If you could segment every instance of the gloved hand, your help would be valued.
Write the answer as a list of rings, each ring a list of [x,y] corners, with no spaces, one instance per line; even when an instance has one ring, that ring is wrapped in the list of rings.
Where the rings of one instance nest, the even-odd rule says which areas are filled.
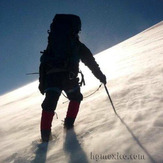
[[[100,82],[104,84],[105,86],[107,82],[106,80],[106,76],[103,74],[101,74],[99,78]]]
[[[40,83],[38,87],[38,89],[39,89],[41,94],[44,95],[44,88],[42,84]]]

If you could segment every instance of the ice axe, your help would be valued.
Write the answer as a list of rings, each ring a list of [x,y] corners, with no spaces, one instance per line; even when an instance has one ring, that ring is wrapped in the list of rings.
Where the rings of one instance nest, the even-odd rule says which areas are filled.
[[[31,73],[26,73],[26,75],[31,75],[40,74],[38,72],[35,72]]]
[[[105,89],[108,96],[113,109],[115,113],[116,115],[117,113],[114,106],[113,102],[109,94],[109,92],[105,84],[104,85]]]

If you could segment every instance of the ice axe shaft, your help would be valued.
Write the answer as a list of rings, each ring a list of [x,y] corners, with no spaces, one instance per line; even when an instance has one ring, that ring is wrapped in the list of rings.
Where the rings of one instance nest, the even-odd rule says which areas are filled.
[[[37,72],[33,72],[35,73],[26,73],[26,75],[31,75],[40,74]]]
[[[116,114],[118,113],[116,111],[113,103],[108,90],[106,86],[107,85],[104,85],[105,89],[111,103],[113,109],[115,113]]]

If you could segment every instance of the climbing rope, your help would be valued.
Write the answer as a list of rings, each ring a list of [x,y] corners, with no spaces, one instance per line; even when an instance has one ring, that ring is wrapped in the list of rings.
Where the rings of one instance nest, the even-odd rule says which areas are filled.
[[[99,86],[95,91],[88,95],[83,97],[83,98],[87,98],[91,96],[97,92],[98,90],[99,92],[99,90],[102,85],[101,83]],[[68,98],[62,91],[62,95],[66,98],[68,99]],[[68,102],[69,101],[65,101],[64,103],[63,101],[63,104]]]

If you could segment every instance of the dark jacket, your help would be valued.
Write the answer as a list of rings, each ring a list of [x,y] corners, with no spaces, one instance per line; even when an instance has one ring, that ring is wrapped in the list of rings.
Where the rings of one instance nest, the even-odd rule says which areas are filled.
[[[42,93],[43,93],[45,89],[47,89],[48,86],[46,86],[46,75],[50,73],[61,72],[65,71],[69,72],[73,72],[76,77],[79,71],[79,64],[80,60],[91,70],[95,77],[99,79],[102,83],[106,84],[106,78],[104,74],[101,71],[98,64],[97,63],[91,52],[84,44],[79,41],[78,40],[78,45],[76,49],[74,50],[73,55],[75,56],[71,57],[71,58],[69,62],[69,67],[65,69],[60,67],[55,67],[55,64],[51,63],[53,62],[53,59],[49,58],[48,55],[44,54],[41,57],[41,62],[39,70],[39,76],[40,74],[39,81],[40,83],[39,88]]]

